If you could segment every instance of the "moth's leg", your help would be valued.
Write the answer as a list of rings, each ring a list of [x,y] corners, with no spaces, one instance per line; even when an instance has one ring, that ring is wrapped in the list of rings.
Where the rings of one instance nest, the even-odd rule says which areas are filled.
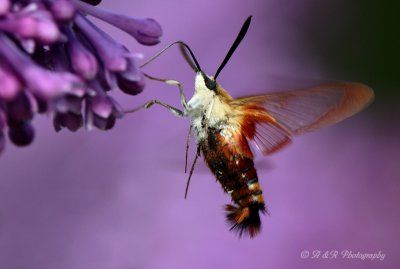
[[[185,195],[184,197],[186,200],[187,196],[188,190],[190,182],[194,169],[196,163],[198,158],[200,155],[200,147],[198,144],[196,155],[191,168],[188,178],[185,191]]]
[[[160,105],[166,108],[170,111],[176,116],[181,117],[185,117],[184,112],[163,102],[158,100],[154,100],[150,101],[141,106],[130,110],[124,111],[124,113],[133,113],[138,111],[142,109],[147,109],[156,104]]]
[[[187,137],[186,151],[185,166],[185,174],[187,171],[188,157],[188,153],[190,141],[190,137],[192,126],[193,125],[190,125]]]
[[[181,52],[182,53],[184,58],[191,68],[197,72],[201,70],[199,65],[196,59],[195,58],[193,53],[189,46],[184,42],[179,40],[172,43],[158,53],[143,64],[139,67],[141,68],[147,65],[152,62],[163,54],[173,46],[177,44],[179,45]],[[149,75],[145,74],[145,76],[151,79],[164,82],[171,85],[177,85],[180,91],[180,96],[181,102],[186,112],[187,108],[187,102],[184,94],[183,91],[181,83],[179,81],[173,80],[161,79],[153,77]],[[191,61],[187,52],[188,50],[192,59]]]
[[[149,108],[155,104],[158,104],[166,108],[171,111],[174,115],[181,117],[185,117],[185,112],[187,108],[187,103],[183,90],[183,88],[180,82],[176,80],[157,78],[149,75],[145,73],[143,73],[146,77],[152,80],[163,82],[170,85],[176,85],[178,88],[180,92],[180,99],[181,103],[184,108],[184,112],[179,109],[169,105],[161,101],[157,100],[152,100],[137,108],[126,111],[124,112],[127,113],[132,113],[144,108],[146,109]]]
[[[151,76],[145,73],[144,72],[145,77],[146,77],[152,80],[163,82],[170,85],[175,85],[178,87],[180,94],[180,101],[186,112],[188,107],[187,102],[186,97],[185,97],[182,85],[179,81],[170,79],[166,79],[158,78]]]

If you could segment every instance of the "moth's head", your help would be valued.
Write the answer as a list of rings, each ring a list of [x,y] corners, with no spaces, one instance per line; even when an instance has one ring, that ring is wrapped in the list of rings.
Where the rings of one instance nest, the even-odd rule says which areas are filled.
[[[229,60],[232,55],[246,34],[250,24],[252,16],[249,16],[244,23],[238,35],[221,64],[217,70],[214,76],[209,76],[202,71],[199,64],[189,46],[181,41],[177,41],[181,46],[181,50],[183,53],[185,58],[188,62],[192,69],[196,71],[195,86],[195,91],[198,92],[200,91],[205,92],[210,92],[221,94],[222,87],[215,81],[221,71]],[[187,54],[186,49],[189,52],[193,62],[192,62]]]
[[[216,92],[217,88],[217,83],[213,77],[211,76],[209,76],[202,71],[198,71],[196,74],[195,83],[196,92],[198,90],[207,90],[211,91]]]

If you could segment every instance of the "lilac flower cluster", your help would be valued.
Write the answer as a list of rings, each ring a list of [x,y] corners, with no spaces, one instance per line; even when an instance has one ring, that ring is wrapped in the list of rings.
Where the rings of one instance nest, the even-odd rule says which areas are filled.
[[[6,136],[16,145],[23,146],[30,144],[35,136],[31,121],[36,113],[48,113],[53,119],[55,131],[66,128],[74,132],[84,125],[90,128],[94,126],[102,130],[107,130],[113,127],[117,118],[122,117],[123,112],[118,104],[107,92],[118,88],[128,95],[135,95],[141,92],[144,86],[144,77],[138,66],[136,56],[106,33],[94,25],[86,16],[90,15],[96,17],[128,33],[143,45],[156,45],[162,33],[161,27],[155,20],[147,18],[136,18],[115,13],[96,7],[100,0],[0,0],[0,152],[4,149]]]

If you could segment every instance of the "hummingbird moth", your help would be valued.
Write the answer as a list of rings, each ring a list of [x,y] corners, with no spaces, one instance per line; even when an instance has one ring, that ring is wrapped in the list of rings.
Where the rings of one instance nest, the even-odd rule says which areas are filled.
[[[179,117],[188,117],[190,121],[190,130],[194,131],[197,144],[197,153],[191,169],[186,189],[185,198],[191,176],[198,157],[202,154],[208,167],[222,186],[223,190],[231,196],[233,204],[226,205],[226,217],[231,226],[231,230],[236,230],[241,235],[246,234],[253,237],[260,232],[261,224],[259,213],[265,213],[266,210],[261,188],[253,160],[253,153],[248,143],[253,142],[258,150],[265,155],[271,154],[283,148],[291,142],[293,136],[334,124],[351,116],[360,111],[373,101],[374,95],[373,90],[364,84],[345,82],[333,82],[306,89],[237,98],[233,98],[217,81],[218,76],[244,37],[249,27],[251,20],[251,15],[244,23],[237,37],[214,76],[207,75],[201,68],[189,46],[181,41],[174,42],[144,64],[142,67],[155,59],[174,44],[179,44],[187,61],[196,72],[194,94],[190,100],[186,100],[181,84],[177,81],[156,78],[145,74],[148,78],[178,86],[183,111],[157,100],[153,100],[138,108],[127,112],[134,112],[141,108],[148,108],[155,104],[163,106]]]

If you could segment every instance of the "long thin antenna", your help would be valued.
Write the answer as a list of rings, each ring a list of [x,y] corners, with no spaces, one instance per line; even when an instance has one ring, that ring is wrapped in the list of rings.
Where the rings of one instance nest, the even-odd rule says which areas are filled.
[[[250,25],[251,20],[252,16],[249,16],[244,23],[238,35],[235,40],[224,59],[216,72],[214,76],[214,79],[216,79],[219,74],[229,60],[232,55],[242,40],[246,34]]]
[[[189,52],[196,66],[197,70],[197,71],[201,71],[201,70],[200,66],[193,53],[189,46],[184,42],[182,41],[175,41],[162,50],[139,67],[143,67],[155,60],[157,58],[167,50],[174,45],[177,44],[183,45]]]
[[[181,44],[179,44],[179,48],[181,52],[181,53],[186,61],[192,69],[193,70],[196,72],[198,71],[198,69],[191,59],[189,55],[186,50],[185,46]]]

